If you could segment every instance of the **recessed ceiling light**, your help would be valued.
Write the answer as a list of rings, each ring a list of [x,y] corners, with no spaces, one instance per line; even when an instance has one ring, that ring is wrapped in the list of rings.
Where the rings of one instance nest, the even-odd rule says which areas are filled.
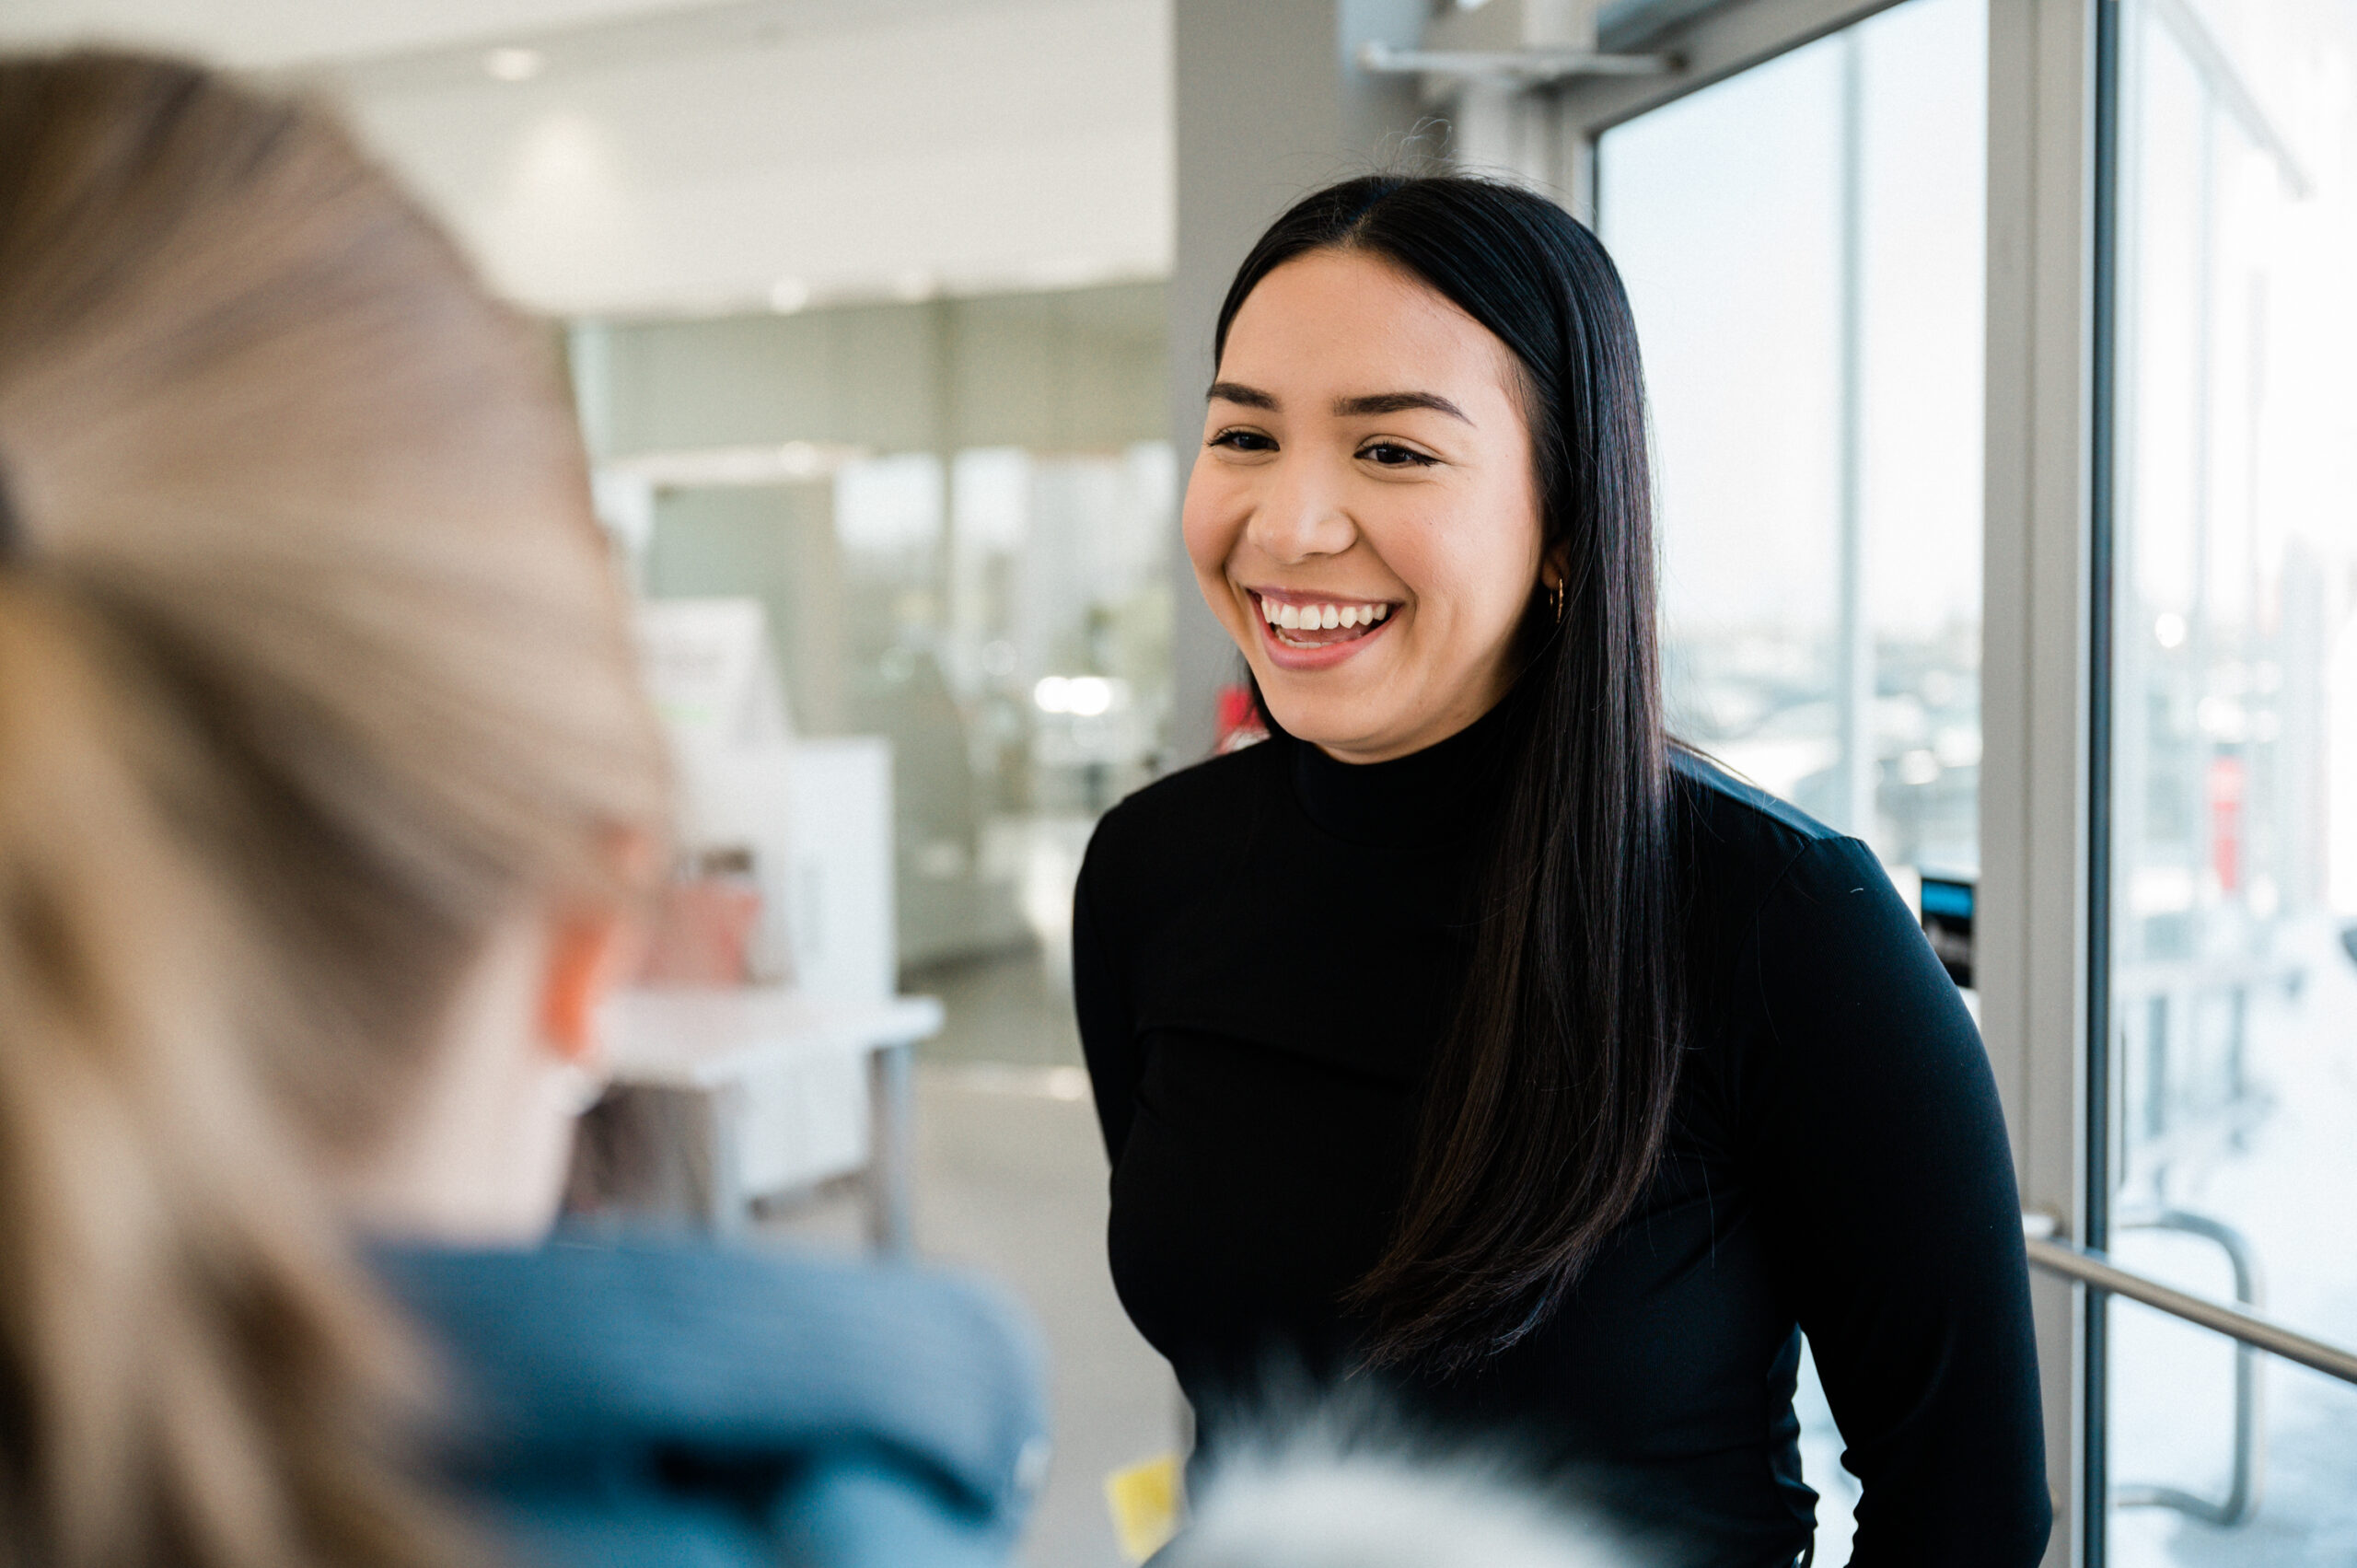
[[[769,293],[769,302],[772,310],[781,314],[791,314],[805,308],[810,302],[812,292],[808,285],[799,278],[784,277],[773,283]]]
[[[503,47],[491,50],[484,56],[484,68],[491,76],[503,82],[522,82],[538,75],[545,66],[544,57],[537,50],[517,47]]]

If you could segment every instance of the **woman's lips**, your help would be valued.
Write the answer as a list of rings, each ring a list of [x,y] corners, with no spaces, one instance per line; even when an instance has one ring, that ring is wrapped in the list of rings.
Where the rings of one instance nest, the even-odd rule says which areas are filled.
[[[1278,667],[1295,671],[1329,668],[1354,656],[1390,627],[1396,608],[1387,601],[1353,599],[1247,589],[1266,652]]]

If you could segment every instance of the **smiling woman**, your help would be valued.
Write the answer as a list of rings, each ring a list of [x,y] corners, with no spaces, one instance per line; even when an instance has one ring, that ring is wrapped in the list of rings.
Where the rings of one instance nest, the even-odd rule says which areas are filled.
[[[1497,703],[1513,673],[1515,639],[1539,570],[1540,526],[1527,434],[1511,357],[1493,334],[1398,266],[1364,250],[1317,250],[1273,270],[1235,313],[1220,378],[1212,387],[1204,452],[1188,493],[1183,525],[1203,595],[1245,651],[1265,698],[1287,729],[1352,761],[1379,761],[1420,749],[1464,727]]]
[[[1634,332],[1618,274],[1591,234],[1538,195],[1466,179],[1366,178],[1316,194],[1277,221],[1229,290],[1183,524],[1198,585],[1249,663],[1274,738],[1161,781],[1106,817],[1074,900],[1075,999],[1112,1167],[1111,1269],[1128,1311],[1175,1368],[1198,1414],[1199,1462],[1261,1428],[1269,1368],[1385,1387],[1420,1419],[1509,1446],[1520,1464],[1656,1536],[1676,1562],[1785,1568],[1810,1549],[1813,1497],[1800,1479],[1791,1396],[1805,1328],[1865,1491],[1855,1563],[2027,1565],[2042,1552],[2049,1516],[2017,1201],[1994,1088],[1968,1015],[1869,851],[1670,745],[1661,722],[1644,405]]]

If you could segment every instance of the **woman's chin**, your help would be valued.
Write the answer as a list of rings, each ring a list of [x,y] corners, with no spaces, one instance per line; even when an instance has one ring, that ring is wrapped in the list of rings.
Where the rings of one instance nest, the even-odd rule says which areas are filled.
[[[1273,681],[1266,672],[1261,675],[1263,696],[1279,726],[1290,736],[1350,761],[1385,749],[1383,738],[1397,728],[1396,715],[1371,711],[1372,704],[1339,699],[1340,694],[1320,693],[1310,697],[1283,690],[1294,682],[1280,673]]]
[[[1260,646],[1247,651],[1247,658],[1271,714],[1285,733],[1348,761],[1376,761],[1416,748],[1399,741],[1419,728],[1419,714],[1406,710],[1398,660],[1382,642],[1352,652],[1372,656],[1327,657],[1304,668],[1295,650],[1276,651],[1264,640]]]

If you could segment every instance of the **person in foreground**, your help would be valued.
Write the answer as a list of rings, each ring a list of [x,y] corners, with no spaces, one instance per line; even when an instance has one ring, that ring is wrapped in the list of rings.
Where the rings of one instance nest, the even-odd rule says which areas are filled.
[[[1273,1358],[1334,1382],[1367,1377],[1440,1429],[1487,1434],[1681,1563],[1768,1568],[1811,1553],[1814,1495],[1801,1477],[1792,1400],[1805,1330],[1862,1488],[1855,1564],[1999,1568],[2038,1562],[2050,1525],[2023,1242],[2009,1150],[1991,1074],[1970,1017],[1871,852],[1669,743],[1661,716],[1645,416],[1635,333],[1619,278],[1593,235],[1541,196],[1469,179],[1367,177],[1311,195],[1278,220],[1242,265],[1218,318],[1215,377],[1182,520],[1200,589],[1249,664],[1272,738],[1155,783],[1108,815],[1088,849],[1074,912],[1075,1002],[1111,1166],[1110,1265],[1132,1318],[1171,1362],[1197,1413],[1201,1460],[1251,1418],[1257,1373]]]
[[[587,494],[584,458],[543,333],[486,297],[450,243],[322,115],[167,61],[85,53],[0,60],[0,1562],[256,1568],[488,1562],[965,1564],[1001,1560],[1041,1449],[1029,1343],[993,1298],[946,1280],[693,1249],[546,1247],[575,1110],[597,1072],[596,1016],[668,820],[667,770]]]

